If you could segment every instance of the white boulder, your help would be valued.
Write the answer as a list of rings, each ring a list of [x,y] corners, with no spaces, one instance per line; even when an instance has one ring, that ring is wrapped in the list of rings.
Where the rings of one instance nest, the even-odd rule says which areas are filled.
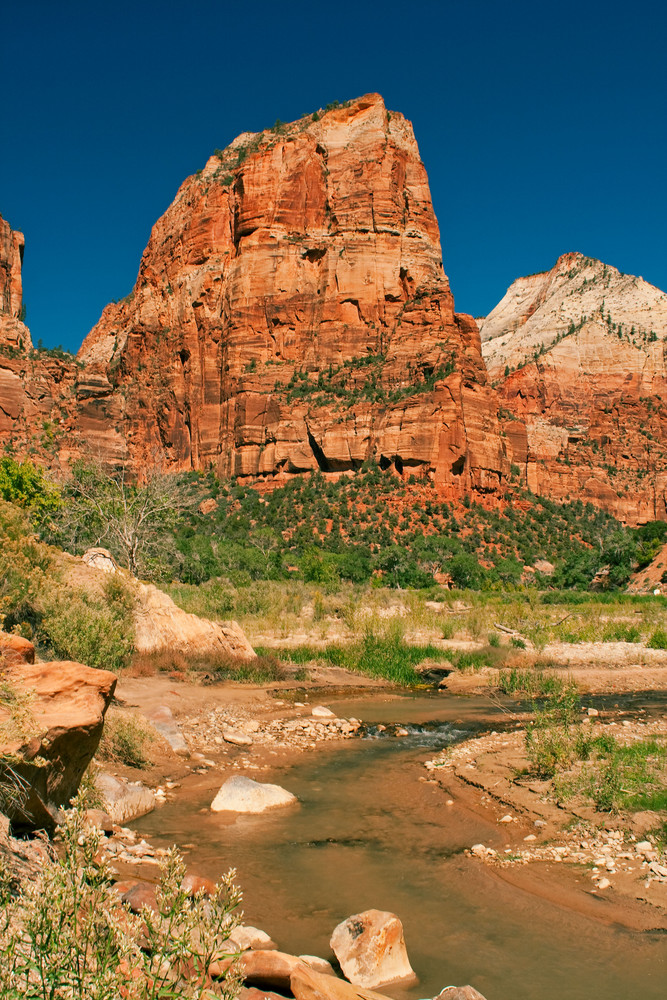
[[[292,805],[298,801],[292,793],[275,784],[261,783],[242,776],[233,776],[224,783],[215,797],[211,805],[211,810],[215,812],[226,811],[257,814],[272,809]]]

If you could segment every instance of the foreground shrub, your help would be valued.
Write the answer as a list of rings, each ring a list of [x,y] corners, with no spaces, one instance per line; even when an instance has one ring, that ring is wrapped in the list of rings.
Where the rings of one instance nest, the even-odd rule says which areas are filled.
[[[57,860],[46,861],[36,880],[23,886],[18,897],[11,899],[6,885],[0,917],[0,994],[4,1000],[101,1000],[167,1000],[224,997],[230,1000],[238,994],[239,980],[233,964],[219,983],[210,981],[212,966],[229,958],[228,936],[238,921],[234,913],[241,896],[233,884],[234,871],[223,877],[211,899],[199,893],[191,899],[182,888],[186,867],[178,854],[172,850],[165,860],[157,893],[157,913],[146,907],[138,917],[124,909],[112,888],[109,866],[95,861],[101,835],[84,831],[82,810],[76,809],[69,814],[60,830],[61,849]]]
[[[132,596],[121,581],[112,576],[106,583],[102,596],[96,596],[84,591],[69,591],[59,590],[54,594],[45,598],[42,603],[44,617],[41,628],[42,636],[58,658],[75,660],[92,667],[119,672],[128,664],[133,647]]]

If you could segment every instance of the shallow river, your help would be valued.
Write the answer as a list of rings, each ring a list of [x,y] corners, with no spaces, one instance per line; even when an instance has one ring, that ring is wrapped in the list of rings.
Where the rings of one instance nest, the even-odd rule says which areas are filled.
[[[330,956],[329,938],[337,922],[367,908],[388,909],[401,917],[410,959],[420,983],[409,989],[383,989],[400,1000],[435,996],[445,985],[472,983],[490,1000],[663,1000],[667,994],[667,936],[635,933],[587,919],[498,880],[493,873],[460,852],[479,840],[502,847],[502,834],[456,806],[448,807],[441,789],[417,779],[427,774],[422,765],[432,752],[479,729],[492,706],[480,700],[422,696],[392,699],[326,701],[341,715],[359,717],[367,723],[404,723],[411,736],[401,739],[382,735],[330,745],[304,755],[288,768],[279,769],[270,777],[298,796],[300,807],[228,822],[205,810],[222,780],[211,771],[200,787],[135,824],[153,843],[195,844],[186,854],[190,869],[215,877],[233,864],[244,892],[245,921],[266,930],[284,951]]]

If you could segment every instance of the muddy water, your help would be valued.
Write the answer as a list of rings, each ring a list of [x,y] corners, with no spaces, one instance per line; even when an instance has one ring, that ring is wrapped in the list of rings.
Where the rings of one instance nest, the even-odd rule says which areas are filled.
[[[329,702],[342,715],[358,717],[369,723],[404,723],[411,734],[402,740],[372,731],[370,738],[345,742],[302,757],[288,768],[278,769],[270,776],[299,796],[299,808],[227,822],[206,810],[222,778],[212,772],[197,786],[136,825],[156,843],[193,843],[187,859],[192,868],[214,877],[234,864],[244,891],[245,920],[268,931],[284,951],[330,956],[329,939],[333,927],[347,915],[372,907],[397,912],[403,921],[409,955],[421,982],[410,990],[385,989],[400,1000],[434,996],[443,986],[471,982],[490,1000],[630,1000],[663,1000],[667,992],[667,939],[659,934],[641,934],[603,925],[499,881],[489,870],[461,854],[463,848],[481,840],[503,849],[502,832],[455,805],[447,807],[443,793],[435,785],[418,781],[429,753],[488,724],[490,706],[478,700],[419,697],[392,700]],[[582,885],[591,885],[586,873],[581,873]]]

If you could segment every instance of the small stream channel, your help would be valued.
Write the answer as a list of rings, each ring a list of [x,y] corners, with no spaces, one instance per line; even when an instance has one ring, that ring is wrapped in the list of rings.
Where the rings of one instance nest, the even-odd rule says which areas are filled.
[[[227,775],[211,771],[197,788],[179,790],[179,798],[134,824],[153,844],[193,844],[185,853],[190,868],[214,878],[233,865],[244,893],[245,922],[264,928],[285,952],[330,956],[329,937],[337,923],[349,915],[371,907],[396,912],[403,922],[409,955],[420,982],[411,989],[383,988],[398,1000],[435,996],[445,985],[472,983],[490,1000],[631,1000],[663,1000],[667,993],[667,937],[657,933],[640,934],[585,918],[503,882],[461,851],[477,841],[489,841],[489,824],[455,805],[448,807],[441,789],[418,778],[427,774],[422,762],[443,746],[487,728],[492,705],[484,700],[422,695],[387,700],[376,695],[371,699],[326,701],[340,716],[356,716],[369,725],[369,737],[326,746],[301,756],[291,766],[257,774],[259,780],[274,780],[298,795],[298,808],[228,821],[207,811],[214,793]],[[411,735],[399,739],[373,730],[375,724],[403,724]],[[588,874],[582,873],[582,884],[589,886]],[[497,729],[504,719],[499,711]]]

